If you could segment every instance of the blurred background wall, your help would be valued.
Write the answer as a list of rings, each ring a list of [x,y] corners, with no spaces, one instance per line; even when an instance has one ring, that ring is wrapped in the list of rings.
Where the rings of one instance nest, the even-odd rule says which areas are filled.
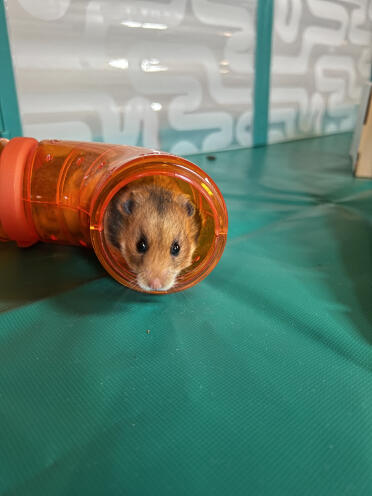
[[[255,145],[253,128],[255,118],[267,114],[267,142],[273,142],[353,129],[363,83],[370,78],[372,54],[372,0],[278,0],[271,2],[241,0],[5,0],[7,19],[23,133],[40,139],[49,138],[92,140],[150,146],[181,154]],[[267,68],[270,79],[270,94],[267,99],[259,97],[262,82],[255,76]],[[274,16],[272,33],[260,28],[270,16]],[[266,43],[270,50],[261,50]]]
[[[372,0],[275,0],[274,23],[272,53],[269,126],[269,142],[302,137],[346,131],[353,129],[362,86],[371,77],[372,45]]]

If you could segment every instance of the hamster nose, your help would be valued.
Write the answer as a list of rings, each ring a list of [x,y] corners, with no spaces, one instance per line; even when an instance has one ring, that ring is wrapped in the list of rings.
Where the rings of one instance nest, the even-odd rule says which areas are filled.
[[[149,287],[154,290],[160,290],[162,286],[161,282],[159,278],[156,278],[149,281]]]

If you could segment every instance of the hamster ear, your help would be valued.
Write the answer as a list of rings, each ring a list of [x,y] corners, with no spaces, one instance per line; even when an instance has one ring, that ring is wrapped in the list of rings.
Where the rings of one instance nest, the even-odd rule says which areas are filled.
[[[196,209],[195,205],[194,204],[187,195],[180,195],[178,198],[178,200],[181,204],[183,208],[185,208],[187,215],[190,217],[194,216]]]
[[[121,196],[119,200],[119,208],[123,214],[127,215],[131,215],[133,212],[135,205],[135,200],[132,192],[128,192],[128,193]]]
[[[122,209],[123,209],[125,213],[129,215],[132,214],[134,207],[134,200],[135,199],[131,198],[127,200],[122,204]]]
[[[141,189],[134,189],[124,188],[120,193],[117,202],[118,208],[123,215],[126,216],[133,214],[137,207],[143,204],[145,200],[145,197]]]
[[[188,216],[193,217],[195,213],[195,206],[192,201],[188,200],[185,205]]]

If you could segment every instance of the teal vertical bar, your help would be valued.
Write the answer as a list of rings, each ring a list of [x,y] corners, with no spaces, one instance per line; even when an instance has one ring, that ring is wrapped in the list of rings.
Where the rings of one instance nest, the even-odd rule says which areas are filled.
[[[6,20],[4,0],[0,0],[0,136],[10,138],[22,135],[22,129],[20,117],[14,76]]]
[[[273,25],[273,8],[274,10],[273,0],[258,0],[256,19],[256,39],[255,62],[254,99],[253,136],[253,146],[259,146],[267,144],[268,128],[269,104],[270,86],[271,62],[272,33]]]

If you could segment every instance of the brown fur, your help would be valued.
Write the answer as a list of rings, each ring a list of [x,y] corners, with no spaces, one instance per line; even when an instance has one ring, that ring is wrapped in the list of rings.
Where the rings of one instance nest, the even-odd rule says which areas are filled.
[[[137,281],[142,289],[151,290],[151,284],[156,278],[161,284],[160,291],[170,289],[174,284],[179,273],[192,264],[192,256],[196,247],[201,225],[200,215],[189,197],[180,191],[174,181],[162,176],[155,176],[130,184],[121,190],[113,199],[106,215],[105,226],[109,241],[120,250],[129,267],[137,276]],[[138,253],[137,244],[141,238],[146,238],[149,249],[144,253]],[[180,251],[177,256],[172,256],[170,249],[175,240],[180,245]]]

